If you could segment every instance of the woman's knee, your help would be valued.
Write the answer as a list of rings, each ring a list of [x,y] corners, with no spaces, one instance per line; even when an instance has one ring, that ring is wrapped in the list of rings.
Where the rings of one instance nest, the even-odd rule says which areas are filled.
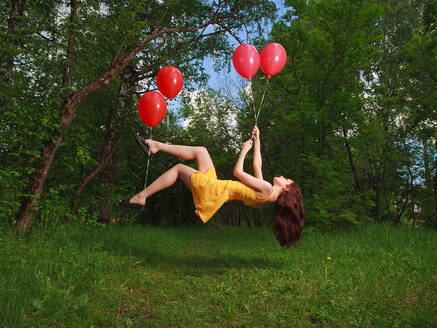
[[[197,149],[197,158],[210,158],[209,152],[208,151],[206,147],[202,146],[198,146]]]
[[[191,187],[191,176],[196,170],[186,165],[179,163],[180,164],[176,164],[173,168],[176,170],[178,178],[182,180],[186,186],[190,189]]]
[[[177,177],[178,178],[182,179],[184,177],[186,169],[186,165],[179,163],[174,166],[173,166],[172,170],[176,173]]]
[[[174,165],[172,169],[177,170],[175,171],[179,172],[185,168],[187,166],[181,163],[179,163],[175,165],[175,167]]]
[[[196,149],[198,154],[203,155],[209,155],[207,148],[203,146],[197,146]]]
[[[177,171],[179,176],[184,175],[188,175],[192,174],[196,170],[188,166],[181,163],[177,163],[173,168],[174,169]]]
[[[199,171],[204,172],[210,167],[214,165],[208,151],[206,147],[202,146],[198,146],[196,150],[196,157],[198,168]]]

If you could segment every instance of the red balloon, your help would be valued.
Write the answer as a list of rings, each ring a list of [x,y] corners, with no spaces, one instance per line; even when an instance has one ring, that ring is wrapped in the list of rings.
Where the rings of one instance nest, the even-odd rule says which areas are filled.
[[[156,126],[161,122],[165,115],[167,110],[167,105],[165,100],[163,96],[159,92],[155,91],[149,91],[144,94],[141,97],[138,104],[138,111],[141,119],[147,126],[152,127]]]
[[[258,70],[260,61],[260,57],[258,52],[254,46],[247,44],[242,44],[234,51],[232,60],[234,67],[238,74],[242,76],[247,79],[250,79]]]
[[[183,85],[183,78],[181,72],[176,67],[172,66],[165,66],[158,72],[157,79],[157,86],[158,88],[164,96],[170,99],[174,98],[181,90]]]
[[[270,77],[280,72],[285,65],[286,61],[286,52],[282,45],[275,43],[270,43],[263,48],[261,52],[260,57],[261,67],[264,73]]]

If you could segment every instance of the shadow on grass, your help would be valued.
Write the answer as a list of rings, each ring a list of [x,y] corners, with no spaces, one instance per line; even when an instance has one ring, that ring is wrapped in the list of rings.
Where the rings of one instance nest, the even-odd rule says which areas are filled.
[[[260,234],[254,235],[252,231],[228,228],[224,231],[207,227],[169,227],[163,226],[157,227],[149,226],[143,227],[133,226],[119,227],[115,226],[110,228],[98,229],[74,228],[59,236],[58,244],[63,244],[67,242],[73,242],[72,249],[87,249],[91,252],[97,252],[102,251],[115,257],[120,257],[130,262],[135,263],[134,266],[153,267],[161,271],[170,272],[184,272],[196,275],[204,275],[221,273],[231,270],[253,270],[273,268],[280,269],[287,265],[284,257],[264,253],[261,245],[266,241],[260,238]]]
[[[270,258],[263,254],[250,253],[244,254],[227,253],[227,249],[223,250],[218,247],[199,250],[190,247],[178,249],[173,248],[169,250],[165,248],[160,249],[155,246],[148,248],[139,247],[122,241],[118,241],[117,247],[111,246],[105,249],[114,255],[121,256],[130,256],[139,261],[143,267],[152,266],[164,271],[187,271],[196,275],[216,273],[222,273],[228,270],[253,269],[280,268],[284,266],[284,262],[279,258]]]

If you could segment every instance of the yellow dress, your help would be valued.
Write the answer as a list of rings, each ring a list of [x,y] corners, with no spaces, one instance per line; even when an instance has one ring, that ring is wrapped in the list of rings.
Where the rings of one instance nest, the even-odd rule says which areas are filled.
[[[205,223],[210,219],[225,202],[234,200],[241,201],[246,205],[250,206],[256,203],[261,203],[273,198],[273,190],[271,195],[262,199],[257,199],[255,190],[238,181],[228,180],[218,180],[215,169],[212,165],[207,171],[203,173],[199,171],[191,175],[191,189],[195,206],[195,211],[198,217]]]

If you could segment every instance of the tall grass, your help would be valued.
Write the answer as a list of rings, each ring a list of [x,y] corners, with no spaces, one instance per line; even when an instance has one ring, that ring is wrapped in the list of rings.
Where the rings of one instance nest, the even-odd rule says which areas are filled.
[[[257,229],[201,226],[191,227],[120,226],[116,225],[101,228],[67,225],[54,232],[43,227],[34,230],[28,239],[20,239],[6,229],[0,231],[0,327],[268,327],[437,327],[437,232],[421,228],[397,227],[387,224],[375,224],[347,231],[325,233],[308,228],[303,231],[303,242],[299,247],[286,250],[279,247],[270,229],[264,228]]]

